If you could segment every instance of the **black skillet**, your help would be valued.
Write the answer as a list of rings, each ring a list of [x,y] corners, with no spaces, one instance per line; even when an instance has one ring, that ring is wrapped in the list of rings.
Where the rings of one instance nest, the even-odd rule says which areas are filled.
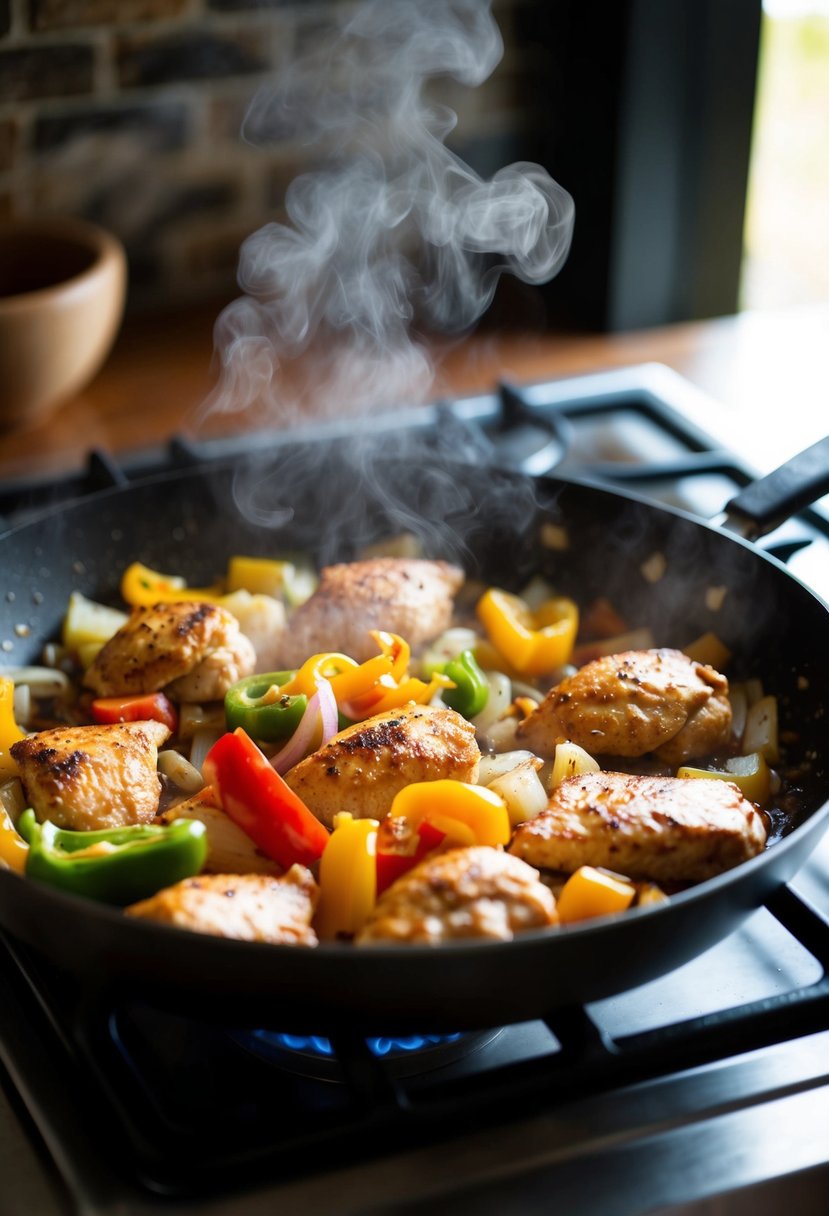
[[[533,479],[503,470],[441,466],[409,452],[390,458],[382,449],[357,456],[337,445],[287,448],[268,461],[184,472],[108,491],[0,536],[0,663],[9,667],[37,661],[43,642],[57,635],[70,590],[116,602],[120,572],[134,559],[202,585],[223,571],[228,555],[308,551],[319,563],[354,556],[365,542],[406,529],[421,535],[430,553],[461,561],[470,574],[517,589],[536,570],[583,603],[600,594],[608,596],[634,625],[651,625],[657,644],[682,646],[712,628],[734,652],[733,676],[756,675],[778,696],[788,737],[786,763],[799,771],[799,810],[783,835],[758,858],[672,898],[666,905],[562,930],[532,933],[508,943],[461,942],[436,949],[325,946],[312,950],[234,942],[129,920],[117,912],[0,871],[0,926],[89,984],[136,991],[175,1007],[310,1033],[354,1028],[364,1033],[459,1031],[533,1018],[563,1006],[606,997],[670,972],[724,937],[796,872],[826,827],[829,816],[825,690],[829,689],[829,609],[774,559],[748,543],[677,510],[653,506],[633,496],[551,477]],[[824,446],[809,497],[824,492],[828,457]],[[665,574],[655,583],[642,574],[656,553]]]

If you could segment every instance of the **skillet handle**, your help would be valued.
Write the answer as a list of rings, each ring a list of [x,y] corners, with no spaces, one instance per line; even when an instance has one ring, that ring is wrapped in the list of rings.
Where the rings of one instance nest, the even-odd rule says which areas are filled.
[[[726,504],[723,515],[716,522],[750,540],[765,535],[796,513],[829,492],[829,435],[793,457],[783,465],[744,489]]]

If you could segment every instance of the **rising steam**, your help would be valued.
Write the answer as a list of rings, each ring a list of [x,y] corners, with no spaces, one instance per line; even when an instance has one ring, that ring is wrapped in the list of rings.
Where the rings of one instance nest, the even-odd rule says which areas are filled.
[[[289,63],[276,82],[253,101],[243,131],[249,141],[262,145],[288,132],[314,154],[316,168],[295,178],[285,195],[286,223],[268,223],[242,244],[238,278],[244,294],[223,311],[214,330],[221,377],[207,404],[210,412],[255,411],[265,425],[293,422],[295,407],[330,416],[425,400],[433,382],[433,368],[422,333],[461,333],[475,324],[491,301],[500,273],[507,271],[530,283],[544,283],[560,269],[570,245],[574,210],[571,198],[538,164],[509,165],[485,182],[444,145],[457,116],[426,98],[430,79],[447,75],[472,88],[490,76],[504,49],[487,0],[367,0],[310,53]],[[285,370],[314,340],[313,376],[297,384]]]

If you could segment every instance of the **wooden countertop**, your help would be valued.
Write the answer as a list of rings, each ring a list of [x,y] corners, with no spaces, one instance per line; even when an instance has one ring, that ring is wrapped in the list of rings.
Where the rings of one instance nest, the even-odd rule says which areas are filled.
[[[746,313],[713,321],[619,335],[479,332],[443,356],[430,400],[444,395],[489,391],[500,378],[529,382],[646,362],[665,363],[704,392],[695,421],[725,445],[739,449],[750,466],[763,473],[829,431],[829,366],[825,355],[829,341],[829,305],[779,313]],[[46,421],[0,434],[0,480],[32,470],[49,472],[81,467],[91,447],[117,454],[159,445],[175,433],[197,435],[201,406],[215,382],[212,332],[221,304],[127,319],[110,357],[93,383]],[[226,433],[250,424],[224,423]]]

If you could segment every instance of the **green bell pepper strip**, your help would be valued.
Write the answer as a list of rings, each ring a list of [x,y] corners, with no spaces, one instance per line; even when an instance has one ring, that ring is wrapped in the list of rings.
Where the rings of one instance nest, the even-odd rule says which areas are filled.
[[[224,702],[226,722],[230,731],[242,728],[250,737],[263,742],[273,742],[291,736],[298,726],[307,706],[307,696],[303,694],[291,695],[280,694],[279,689],[296,675],[291,670],[250,676],[234,684],[226,693]]]
[[[80,831],[61,829],[49,821],[38,823],[32,808],[21,813],[18,823],[19,834],[30,844],[25,870],[26,876],[70,892],[105,903],[126,905],[151,896],[166,887],[200,872],[207,855],[207,839],[205,825],[198,820],[177,819],[168,826],[142,824],[96,831]]]
[[[454,683],[457,687],[445,689],[442,693],[443,702],[468,719],[473,718],[483,710],[487,703],[489,694],[489,687],[485,675],[471,650],[466,649],[443,667],[443,671]]]

